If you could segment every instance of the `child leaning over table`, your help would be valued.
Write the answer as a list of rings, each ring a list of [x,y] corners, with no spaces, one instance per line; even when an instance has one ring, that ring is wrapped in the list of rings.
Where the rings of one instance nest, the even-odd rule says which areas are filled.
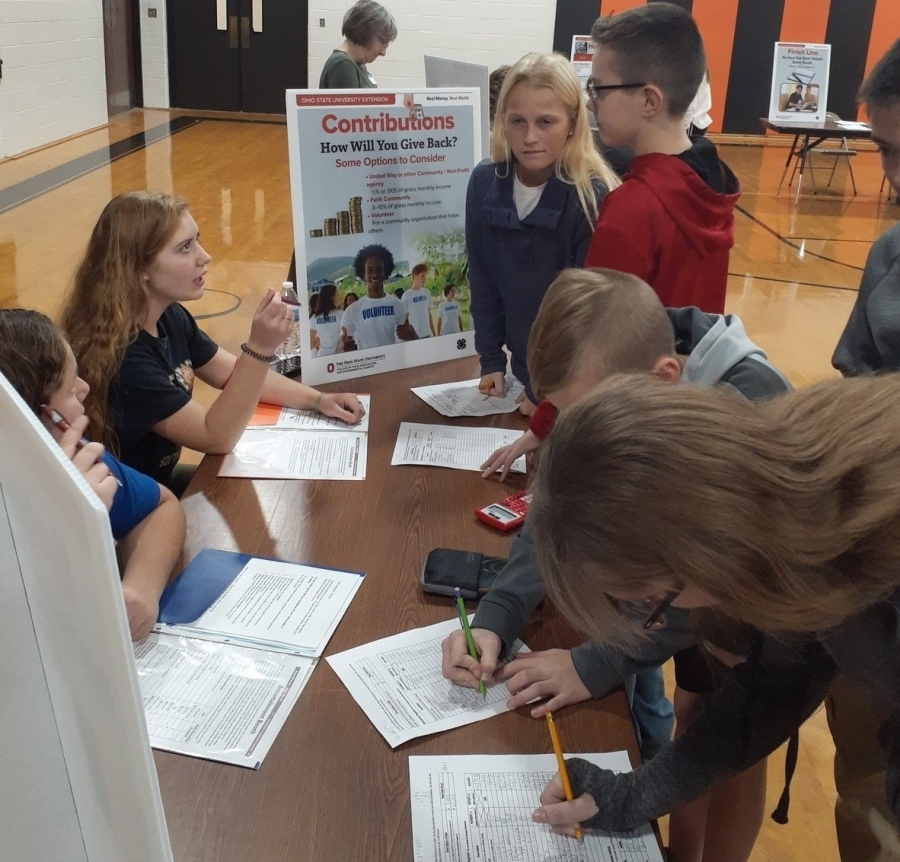
[[[746,334],[738,317],[706,314],[695,308],[665,310],[653,290],[634,276],[607,270],[566,270],[550,286],[531,332],[528,359],[535,390],[548,398],[543,403],[565,408],[611,374],[625,372],[650,375],[671,383],[684,382],[722,388],[724,398],[739,396],[755,401],[788,391],[787,381]],[[532,710],[534,715],[605,694],[620,681],[638,675],[632,707],[646,760],[668,742],[668,732],[660,727],[662,688],[660,664],[676,654],[676,715],[680,734],[728,668],[716,661],[717,673],[712,678],[687,614],[670,613],[667,627],[648,634],[641,654],[629,656],[589,642],[571,651],[553,650],[528,655],[507,665],[500,673],[514,695],[509,705],[516,709],[535,697],[550,698]],[[444,642],[444,675],[462,685],[472,685],[480,677],[493,675],[500,654],[515,640],[544,593],[531,540],[530,520],[514,541],[509,560],[489,593],[481,600],[471,628],[482,658],[478,664],[470,659],[458,637]],[[674,859],[703,859],[707,862],[740,862],[748,857],[761,824],[765,789],[765,763],[745,771],[697,802],[671,813],[670,840]],[[732,663],[745,646],[739,642],[720,657]],[[505,466],[504,449],[494,459]]]
[[[159,598],[181,553],[185,534],[185,518],[179,502],[171,492],[152,479],[122,464],[98,443],[89,443],[79,448],[79,441],[87,426],[83,403],[90,387],[79,375],[73,352],[60,331],[49,318],[39,312],[20,309],[0,309],[0,370],[34,413],[41,419],[109,510],[110,524],[121,569],[123,598],[132,639],[138,640],[147,635],[157,620]],[[63,434],[50,418],[51,410],[71,427]]]

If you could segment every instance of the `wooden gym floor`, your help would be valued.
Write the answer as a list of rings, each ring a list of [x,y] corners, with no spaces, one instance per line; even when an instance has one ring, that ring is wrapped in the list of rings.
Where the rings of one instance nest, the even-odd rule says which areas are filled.
[[[0,163],[0,307],[29,306],[55,316],[96,217],[112,195],[139,188],[176,192],[188,199],[201,230],[201,242],[212,257],[206,294],[192,309],[213,339],[234,351],[246,337],[257,299],[267,287],[278,287],[285,276],[293,246],[285,126],[278,118],[190,114],[155,110],[135,111],[114,118],[108,126]],[[721,145],[722,155],[742,181],[744,191],[736,215],[735,247],[731,256],[727,311],[740,315],[749,334],[798,387],[835,375],[829,359],[854,302],[866,255],[873,240],[897,220],[900,209],[879,192],[882,175],[874,148],[860,143],[853,165],[859,194],[852,198],[845,159],[838,165],[833,189],[818,195],[804,194],[795,206],[790,190],[774,195],[787,153],[786,138]],[[833,749],[821,712],[803,728],[798,770],[793,783],[789,825],[780,827],[767,819],[752,858],[755,862],[838,859],[831,810],[835,793],[830,769]],[[770,812],[783,788],[783,754],[770,759]],[[827,180],[831,162],[821,158],[820,184]]]

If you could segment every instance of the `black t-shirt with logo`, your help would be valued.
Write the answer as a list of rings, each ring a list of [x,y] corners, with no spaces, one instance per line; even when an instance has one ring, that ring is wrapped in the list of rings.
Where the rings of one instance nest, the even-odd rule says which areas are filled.
[[[180,455],[181,447],[153,432],[151,427],[177,412],[190,402],[194,379],[194,370],[208,363],[218,350],[217,345],[199,329],[191,314],[179,304],[172,303],[161,316],[157,325],[158,338],[141,329],[135,342],[128,346],[118,374],[111,384],[109,396],[110,412],[118,439],[120,460],[131,467],[154,478],[162,484],[167,484]]]

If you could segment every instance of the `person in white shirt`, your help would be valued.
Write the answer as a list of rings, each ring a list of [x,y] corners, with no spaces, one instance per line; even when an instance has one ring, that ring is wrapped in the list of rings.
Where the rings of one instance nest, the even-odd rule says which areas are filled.
[[[340,350],[355,349],[365,349],[384,346],[416,338],[415,332],[408,324],[404,324],[405,308],[402,302],[392,295],[384,295],[384,280],[394,271],[394,257],[386,247],[377,244],[364,247],[357,255],[354,262],[355,274],[367,284],[367,295],[351,305],[345,310],[341,320]]]
[[[437,327],[437,336],[458,333],[462,330],[461,322],[459,304],[455,299],[456,293],[454,285],[447,285],[444,289],[444,294],[445,298],[439,305],[437,311],[438,322]]]
[[[407,310],[407,315],[404,321],[412,326],[419,338],[426,338],[436,335],[433,317],[431,313],[432,299],[430,292],[424,288],[428,268],[426,263],[419,263],[411,271],[412,285],[403,295],[402,300]]]
[[[321,289],[317,297],[310,319],[310,334],[312,353],[312,357],[332,355],[336,353],[341,333],[341,313],[337,306],[336,297],[337,287],[333,284],[326,284]]]

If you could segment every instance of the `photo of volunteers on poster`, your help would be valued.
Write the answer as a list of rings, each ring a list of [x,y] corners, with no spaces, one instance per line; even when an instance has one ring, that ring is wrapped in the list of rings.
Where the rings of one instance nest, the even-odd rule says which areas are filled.
[[[825,121],[830,63],[830,45],[813,44],[776,43],[775,47],[771,93],[768,119],[773,122],[807,123],[821,123]]]
[[[461,88],[412,91],[334,90],[287,91],[289,156],[300,315],[303,382],[313,385],[475,354],[469,303],[464,231],[466,189],[472,169],[481,158],[480,97],[478,89]]]
[[[595,46],[590,36],[580,35],[576,35],[572,37],[570,60],[583,89],[590,77],[593,57]]]

